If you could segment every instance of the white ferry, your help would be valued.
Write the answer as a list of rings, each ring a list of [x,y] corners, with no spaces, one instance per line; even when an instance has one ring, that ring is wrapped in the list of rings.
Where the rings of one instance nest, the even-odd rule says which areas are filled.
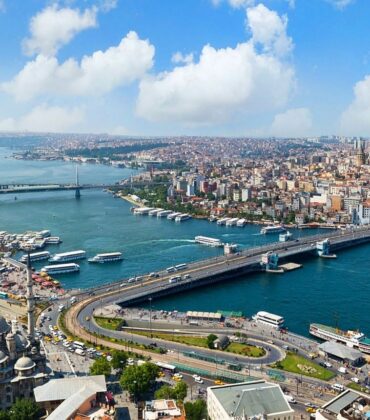
[[[45,260],[50,258],[50,253],[47,251],[42,251],[44,252],[40,252],[30,253],[30,258],[31,262],[36,261]],[[26,263],[27,261],[27,255],[23,255],[20,259],[21,262]]]
[[[267,226],[262,228],[260,232],[262,234],[270,234],[286,232],[286,230],[284,226],[280,225],[269,225]]]
[[[252,319],[259,323],[278,329],[284,327],[284,323],[285,321],[283,317],[264,311],[259,311],[256,315],[252,316]]]
[[[228,222],[227,221],[231,219],[232,218],[225,217],[227,218],[222,218],[218,220],[217,221],[217,225],[224,225]]]
[[[167,219],[170,220],[174,220],[177,216],[181,215],[181,212],[171,212],[171,213],[167,215]]]
[[[227,221],[226,222],[226,226],[235,226],[239,220],[239,218],[232,218]]]
[[[247,221],[245,218],[241,218],[243,219],[239,219],[236,224],[237,227],[244,227],[246,225]]]
[[[219,239],[202,236],[196,236],[195,238],[195,242],[201,244],[213,247],[222,247],[223,245],[223,243]]]
[[[293,236],[291,232],[287,231],[288,232],[279,234],[279,241],[281,242],[285,242],[289,241],[293,239]]]
[[[51,233],[49,230],[43,230],[41,231],[36,233],[36,237],[37,239],[41,239],[45,238],[50,237]]]
[[[336,341],[346,345],[347,346],[352,348],[356,348],[363,352],[363,353],[370,354],[370,339],[361,332],[357,331],[350,331],[352,330],[345,331],[325,325],[315,323],[310,325],[309,330],[310,334],[323,340],[332,341]]]
[[[152,217],[157,215],[157,214],[163,210],[162,208],[155,208],[157,209],[150,210],[148,213],[148,215]]]
[[[65,273],[76,272],[80,270],[80,266],[78,264],[72,263],[68,263],[70,264],[63,264],[51,265],[43,267],[40,271],[42,273],[46,273],[51,275],[54,274],[61,274]]]
[[[54,263],[61,262],[65,262],[77,260],[86,258],[86,252],[82,250],[78,250],[76,251],[72,251],[63,253],[55,254],[51,259],[50,257],[49,262],[56,262]]]
[[[55,236],[51,236],[46,238],[45,239],[46,244],[59,244],[63,241],[59,238],[61,237]]]
[[[148,215],[150,211],[154,210],[154,208],[150,207],[136,207],[138,208],[134,208],[133,213],[135,215]]]
[[[182,213],[184,214],[181,214],[175,217],[175,222],[180,222],[188,220],[192,218],[192,216],[186,213]]]
[[[122,253],[118,252],[114,252],[112,253],[108,253],[98,254],[92,258],[89,258],[88,261],[90,263],[102,263],[119,261],[123,260],[123,258]]]
[[[169,216],[167,215],[174,213],[170,210],[163,210],[157,213],[157,218],[163,218]]]

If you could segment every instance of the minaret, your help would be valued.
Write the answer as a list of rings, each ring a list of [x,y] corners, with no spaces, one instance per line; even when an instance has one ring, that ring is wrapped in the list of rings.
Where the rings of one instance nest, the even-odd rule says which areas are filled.
[[[30,257],[30,253],[28,251],[27,258],[27,283],[26,285],[27,289],[26,298],[27,302],[28,324],[28,334],[33,341],[34,335],[35,321],[34,314],[35,304],[33,292],[33,287],[32,270]]]

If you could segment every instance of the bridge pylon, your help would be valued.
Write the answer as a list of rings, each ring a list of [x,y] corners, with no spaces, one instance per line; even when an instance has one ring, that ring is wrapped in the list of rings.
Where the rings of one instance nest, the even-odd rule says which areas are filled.
[[[75,198],[78,199],[81,197],[81,194],[79,186],[79,179],[78,166],[76,166],[76,185],[75,194]]]

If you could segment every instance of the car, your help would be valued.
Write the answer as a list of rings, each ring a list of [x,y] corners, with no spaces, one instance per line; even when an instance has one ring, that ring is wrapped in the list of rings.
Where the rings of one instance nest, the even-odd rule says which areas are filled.
[[[314,404],[310,402],[308,402],[304,404],[306,408],[307,407],[316,408],[318,407]]]
[[[160,371],[158,375],[158,376],[163,378],[164,376],[165,378],[165,373],[161,371]]]
[[[179,373],[176,373],[172,376],[177,377],[181,379],[183,378],[183,375]]]
[[[191,275],[189,274],[185,274],[184,277],[185,281],[186,279],[190,279],[191,277]]]
[[[174,376],[173,375],[172,379],[177,382],[180,382],[182,379],[178,377]]]
[[[213,382],[217,385],[222,385],[226,384],[222,381],[218,379]]]
[[[289,350],[291,348],[287,345],[283,345],[282,348],[286,350]]]
[[[125,283],[124,281],[121,285],[120,283],[120,287],[123,287],[127,285],[126,281]]]
[[[352,376],[351,381],[357,384],[360,382],[359,378],[355,377],[353,377]]]
[[[131,278],[129,278],[127,282],[130,283],[132,283],[136,281],[137,280],[133,277]]]
[[[347,371],[346,367],[339,367],[338,370],[339,373],[346,374],[347,372]]]
[[[334,390],[342,392],[345,389],[343,385],[338,383],[334,383],[336,384],[331,385],[331,388]]]
[[[307,407],[306,410],[306,412],[311,413],[316,413],[316,409],[312,407]]]
[[[204,383],[203,379],[199,378],[195,378],[194,380],[196,383],[203,384]]]
[[[326,361],[325,360],[324,365],[326,368],[332,368],[332,364]]]
[[[110,292],[112,289],[111,288],[107,288],[106,291],[106,292]]]

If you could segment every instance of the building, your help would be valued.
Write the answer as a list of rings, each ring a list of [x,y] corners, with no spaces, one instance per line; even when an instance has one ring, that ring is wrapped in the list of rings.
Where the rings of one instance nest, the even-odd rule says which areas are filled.
[[[143,414],[143,420],[159,420],[157,419],[166,420],[175,420],[175,419],[179,420],[184,419],[183,413],[177,406],[176,402],[173,400],[166,400],[162,399],[160,400],[146,401],[145,408]]]
[[[58,420],[62,419],[66,420],[73,419],[81,415],[85,416],[88,418],[102,416],[109,406],[106,396],[106,383],[104,374],[95,376],[75,377],[51,380],[43,385],[39,386],[34,389],[34,394],[36,402],[46,411],[48,420]]]
[[[344,361],[349,363],[355,366],[361,364],[363,359],[363,355],[361,351],[349,347],[343,344],[338,343],[334,341],[327,341],[319,345],[319,350],[322,354],[330,356],[338,360]]]
[[[213,344],[215,349],[223,350],[229,345],[230,341],[227,335],[220,335],[214,340]]]
[[[343,392],[330,401],[323,405],[321,409],[316,412],[315,420],[335,420],[339,419],[356,420],[368,420],[370,409],[370,397],[357,391],[350,390],[348,389]]]
[[[266,382],[263,380],[227,385],[209,387],[207,390],[207,403],[208,413],[210,420],[246,420],[250,418],[268,419],[275,420],[292,420],[294,413],[286,399],[279,385]]]
[[[11,325],[0,315],[0,409],[7,409],[14,403],[17,398],[33,398],[33,389],[47,381],[47,376],[46,359],[40,348],[40,341],[35,337],[34,330],[35,321],[34,310],[34,304],[32,272],[30,261],[28,260],[26,271],[27,278],[26,283],[27,290],[26,294],[28,318],[27,328],[26,332],[21,328],[16,320],[12,320]]]

